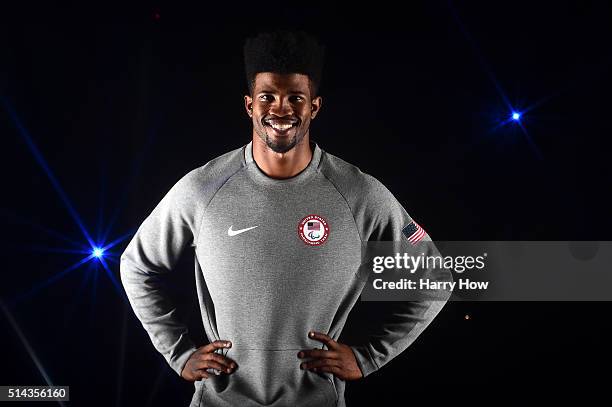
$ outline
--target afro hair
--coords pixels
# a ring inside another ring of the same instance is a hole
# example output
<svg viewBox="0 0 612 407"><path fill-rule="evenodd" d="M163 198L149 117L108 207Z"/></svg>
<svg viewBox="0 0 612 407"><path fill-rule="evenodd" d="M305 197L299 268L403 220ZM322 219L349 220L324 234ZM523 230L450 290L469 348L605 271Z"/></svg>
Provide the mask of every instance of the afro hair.
<svg viewBox="0 0 612 407"><path fill-rule="evenodd" d="M247 39L244 45L244 57L246 76L249 91L252 95L256 74L262 72L271 72L281 74L301 73L308 76L310 80L313 96L317 94L320 86L325 48L321 45L310 35L302 31L280 30L268 33L261 33L256 37Z"/></svg>

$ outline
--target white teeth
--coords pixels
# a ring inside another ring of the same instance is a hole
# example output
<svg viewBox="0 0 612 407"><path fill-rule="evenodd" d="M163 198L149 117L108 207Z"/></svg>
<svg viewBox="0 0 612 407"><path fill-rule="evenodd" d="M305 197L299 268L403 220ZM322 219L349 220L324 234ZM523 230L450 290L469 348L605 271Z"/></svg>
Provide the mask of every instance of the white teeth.
<svg viewBox="0 0 612 407"><path fill-rule="evenodd" d="M269 123L270 126L275 129L281 131L287 130L293 126L292 124L283 124Z"/></svg>

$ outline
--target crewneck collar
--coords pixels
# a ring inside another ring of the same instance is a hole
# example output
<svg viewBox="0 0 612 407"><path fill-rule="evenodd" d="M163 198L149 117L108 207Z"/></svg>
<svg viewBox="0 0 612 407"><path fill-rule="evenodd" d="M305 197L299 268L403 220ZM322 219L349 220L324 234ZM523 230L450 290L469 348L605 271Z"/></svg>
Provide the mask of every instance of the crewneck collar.
<svg viewBox="0 0 612 407"><path fill-rule="evenodd" d="M252 140L243 148L244 152L243 156L247 169L247 173L256 181L261 184L274 186L293 185L300 185L310 180L317 171L321 160L322 151L316 142L311 140L309 141L312 152L312 157L306 168L296 175L292 177L284 179L276 179L268 176L258 167L253 157L252 146Z"/></svg>

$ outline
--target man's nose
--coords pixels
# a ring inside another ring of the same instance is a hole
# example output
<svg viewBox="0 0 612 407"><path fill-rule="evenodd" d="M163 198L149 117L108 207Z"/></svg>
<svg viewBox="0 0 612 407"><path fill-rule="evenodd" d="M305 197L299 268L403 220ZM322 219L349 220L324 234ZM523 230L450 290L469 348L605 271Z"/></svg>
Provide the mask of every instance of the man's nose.
<svg viewBox="0 0 612 407"><path fill-rule="evenodd" d="M292 110L291 106L289 102L284 100L282 98L277 101L271 105L270 112L270 113L280 117L293 115L292 114Z"/></svg>

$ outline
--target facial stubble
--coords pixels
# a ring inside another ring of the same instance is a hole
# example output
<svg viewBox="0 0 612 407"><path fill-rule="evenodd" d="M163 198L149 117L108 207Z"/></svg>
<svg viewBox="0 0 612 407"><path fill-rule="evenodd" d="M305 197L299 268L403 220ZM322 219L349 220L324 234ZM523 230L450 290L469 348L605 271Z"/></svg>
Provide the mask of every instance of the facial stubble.
<svg viewBox="0 0 612 407"><path fill-rule="evenodd" d="M303 140L307 132L307 129L300 132L302 123L300 122L289 132L293 131L293 136L279 137L271 136L267 133L268 129L267 126L260 122L261 128L256 127L256 131L259 136L271 150L277 153L285 153L291 150ZM272 131L274 130L270 129L268 130Z"/></svg>

